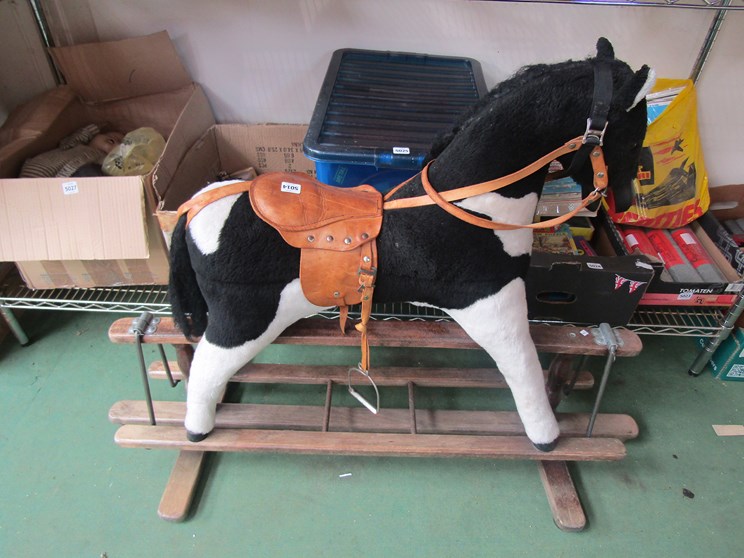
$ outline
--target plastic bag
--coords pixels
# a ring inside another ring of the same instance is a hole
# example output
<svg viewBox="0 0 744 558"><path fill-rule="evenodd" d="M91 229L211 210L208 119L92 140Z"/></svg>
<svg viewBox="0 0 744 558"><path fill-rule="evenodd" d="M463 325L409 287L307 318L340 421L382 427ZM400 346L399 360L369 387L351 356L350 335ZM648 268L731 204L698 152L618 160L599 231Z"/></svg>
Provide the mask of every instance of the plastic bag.
<svg viewBox="0 0 744 558"><path fill-rule="evenodd" d="M652 228L674 228L681 227L700 217L709 207L708 179L704 163L697 123L695 90L692 80L658 79L648 99L649 123L640 158L637 178L633 181L634 201L628 211L620 213L615 212L612 197L608 197L608 212L614 222ZM677 93L668 104L655 102L654 96L662 96L667 92Z"/></svg>
<svg viewBox="0 0 744 558"><path fill-rule="evenodd" d="M160 157L165 147L165 140L162 135L152 128L142 127L126 134L122 140L121 144L116 147L107 155L102 164L102 169L105 174L113 176L127 176L144 175L150 172Z"/></svg>

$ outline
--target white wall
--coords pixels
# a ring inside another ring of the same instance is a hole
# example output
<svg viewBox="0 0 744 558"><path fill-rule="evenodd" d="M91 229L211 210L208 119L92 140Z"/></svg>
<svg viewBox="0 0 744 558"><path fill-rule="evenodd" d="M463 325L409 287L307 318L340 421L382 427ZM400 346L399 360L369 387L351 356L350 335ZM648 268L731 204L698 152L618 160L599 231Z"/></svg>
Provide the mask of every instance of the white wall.
<svg viewBox="0 0 744 558"><path fill-rule="evenodd" d="M75 40L75 28L86 28L85 39L113 40L167 29L192 76L205 88L219 122L308 122L332 51L348 47L476 57L481 63L489 86L508 76L524 64L584 57L592 54L597 37L604 35L613 42L617 56L635 68L647 62L663 77L688 78L715 13L710 10L475 2L463 0L156 0L46 0L57 13L60 40ZM744 79L742 13L730 11L698 84L701 131L711 185L744 183L744 170L739 163L735 136L744 126L744 108L739 101Z"/></svg>
<svg viewBox="0 0 744 558"><path fill-rule="evenodd" d="M9 1L0 1L0 122L4 121L8 114L13 108L38 94L55 86L55 83L51 66L45 54L33 13L27 2Z"/></svg>

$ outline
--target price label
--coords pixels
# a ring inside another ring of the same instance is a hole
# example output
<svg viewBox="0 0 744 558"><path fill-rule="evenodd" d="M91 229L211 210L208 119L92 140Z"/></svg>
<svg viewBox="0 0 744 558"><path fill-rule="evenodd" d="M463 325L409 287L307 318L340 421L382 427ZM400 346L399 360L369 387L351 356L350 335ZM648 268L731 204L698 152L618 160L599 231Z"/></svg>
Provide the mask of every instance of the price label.
<svg viewBox="0 0 744 558"><path fill-rule="evenodd" d="M281 184L281 192L291 193L296 194L301 194L301 184L286 182L283 181Z"/></svg>
<svg viewBox="0 0 744 558"><path fill-rule="evenodd" d="M70 182L66 182L62 183L62 190L64 195L71 195L79 193L78 183L74 181Z"/></svg>

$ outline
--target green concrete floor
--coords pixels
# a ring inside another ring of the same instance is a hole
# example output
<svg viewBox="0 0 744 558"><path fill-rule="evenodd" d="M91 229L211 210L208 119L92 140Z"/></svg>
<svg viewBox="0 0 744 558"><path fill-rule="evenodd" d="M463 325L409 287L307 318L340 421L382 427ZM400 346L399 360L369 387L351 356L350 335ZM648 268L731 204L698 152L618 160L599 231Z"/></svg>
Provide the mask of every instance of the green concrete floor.
<svg viewBox="0 0 744 558"><path fill-rule="evenodd" d="M117 400L143 398L133 346L116 346L107 341L107 328L117 316L110 314L27 311L20 321L34 342L24 349L10 335L0 346L0 467L0 557L94 558L347 556L386 557L564 556L569 557L734 557L744 555L744 437L717 438L710 425L744 423L744 383L721 382L707 375L691 379L686 371L697 351L693 339L644 336L645 349L639 357L617 361L603 404L603 411L629 413L639 422L641 437L627 444L628 456L621 462L572 464L571 468L590 522L583 533L563 533L555 527L534 463L469 459L372 458L231 454L214 455L208 464L209 475L199 488L197 505L186 523L167 523L155 513L176 454L167 450L119 449L112 440L116 427L107 421L108 408ZM483 362L484 356L478 352L374 350L376 363ZM275 345L260 355L263 360L325 361L342 364L356 362L356 349L301 349ZM447 390L427 395L448 406L512 408L508 393L492 391L457 395ZM264 401L273 398L322 401L317 389L253 386L238 394L243 400ZM563 404L565 410L590 409L591 394L575 394ZM183 391L154 382L154 398L181 400ZM400 395L383 391L383 401L392 401ZM591 361L592 369L601 370L602 361Z"/></svg>

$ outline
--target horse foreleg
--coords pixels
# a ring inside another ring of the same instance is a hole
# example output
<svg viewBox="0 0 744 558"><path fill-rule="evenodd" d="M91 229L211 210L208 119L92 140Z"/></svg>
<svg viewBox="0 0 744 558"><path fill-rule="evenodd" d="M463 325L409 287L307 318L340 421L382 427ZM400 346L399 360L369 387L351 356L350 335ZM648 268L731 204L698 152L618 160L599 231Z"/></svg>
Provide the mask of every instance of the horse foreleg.
<svg viewBox="0 0 744 558"><path fill-rule="evenodd" d="M219 344L219 339L210 338L210 326L208 325L204 335L197 345L190 371L187 394L187 409L185 423L188 439L193 442L201 441L213 430L215 422L216 407L231 377L281 334L287 327L298 320L323 309L310 303L303 294L298 279L288 284L282 291L276 314L260 335L237 346L226 347ZM210 307L210 324L219 322L222 329L233 320L246 320L246 315L239 310L228 306L224 308Z"/></svg>
<svg viewBox="0 0 744 558"><path fill-rule="evenodd" d="M530 335L524 280L515 279L495 294L480 300L465 309L446 310L463 328L473 340L486 350L496 363L512 391L517 410L525 428L526 434L537 448L543 451L550 451L555 447L559 433L559 428L546 393L542 368L533 342Z"/></svg>

